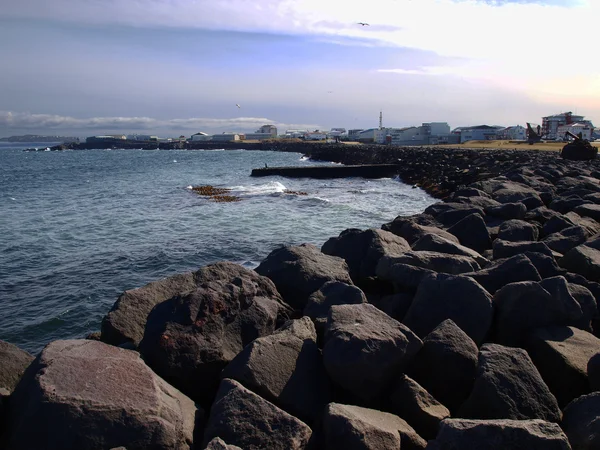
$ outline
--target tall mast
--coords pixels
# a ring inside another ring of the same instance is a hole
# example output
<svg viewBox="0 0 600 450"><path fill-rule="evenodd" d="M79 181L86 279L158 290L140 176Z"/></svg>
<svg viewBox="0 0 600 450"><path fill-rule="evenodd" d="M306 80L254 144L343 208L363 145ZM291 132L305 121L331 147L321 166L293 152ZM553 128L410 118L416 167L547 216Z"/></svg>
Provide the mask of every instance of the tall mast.
<svg viewBox="0 0 600 450"><path fill-rule="evenodd" d="M379 122L379 129L381 130L383 128L382 125L382 112L380 109Z"/></svg>

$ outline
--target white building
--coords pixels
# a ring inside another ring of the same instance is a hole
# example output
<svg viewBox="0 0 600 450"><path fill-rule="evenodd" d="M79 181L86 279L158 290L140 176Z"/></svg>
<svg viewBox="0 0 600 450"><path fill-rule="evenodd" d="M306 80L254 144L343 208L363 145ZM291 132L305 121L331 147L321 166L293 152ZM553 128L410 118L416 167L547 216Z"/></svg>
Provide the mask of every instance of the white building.
<svg viewBox="0 0 600 450"><path fill-rule="evenodd" d="M338 137L345 134L346 133L346 129L344 128L331 128L331 130L329 133L330 136L334 137Z"/></svg>
<svg viewBox="0 0 600 450"><path fill-rule="evenodd" d="M309 132L308 130L296 129L289 129L291 130L286 130L284 137L289 138L300 138L302 137Z"/></svg>
<svg viewBox="0 0 600 450"><path fill-rule="evenodd" d="M464 127L460 128L460 143L471 141L494 140L497 138L497 134L498 130L504 128L502 127L491 126L485 125L478 125L480 126Z"/></svg>
<svg viewBox="0 0 600 450"><path fill-rule="evenodd" d="M518 125L514 126L511 126L497 130L497 139L504 140L527 140L527 131L525 127Z"/></svg>
<svg viewBox="0 0 600 450"><path fill-rule="evenodd" d="M559 127L565 125L569 125L577 123L582 124L586 124L593 128L592 122L584 120L584 116L576 115L569 111L570 112L566 112L545 117L542 118L542 136L546 139L562 139L563 136L561 136L558 130Z"/></svg>
<svg viewBox="0 0 600 450"><path fill-rule="evenodd" d="M303 135L306 140L326 140L328 136L326 132L319 131L315 131L313 132L309 132Z"/></svg>
<svg viewBox="0 0 600 450"><path fill-rule="evenodd" d="M239 134L233 133L224 133L220 134L217 134L212 136L212 141L221 141L219 142L228 141L237 141L241 140Z"/></svg>
<svg viewBox="0 0 600 450"><path fill-rule="evenodd" d="M194 141L208 141L212 139L212 136L209 135L203 132L199 132L191 136L191 140Z"/></svg>
<svg viewBox="0 0 600 450"><path fill-rule="evenodd" d="M277 128L273 125L264 125L258 129L255 133L256 134L268 134L272 136L270 137L276 137L277 135Z"/></svg>
<svg viewBox="0 0 600 450"><path fill-rule="evenodd" d="M132 135L127 135L126 138L127 140L144 141L155 141L159 140L157 136L150 135L136 134L130 134Z"/></svg>
<svg viewBox="0 0 600 450"><path fill-rule="evenodd" d="M375 128L370 128L372 129L363 130L359 132L355 139L359 142L367 143L380 142L386 134L382 134L382 130Z"/></svg>
<svg viewBox="0 0 600 450"><path fill-rule="evenodd" d="M246 133L243 138L243 139L248 140L262 140L271 139L277 136L275 135L277 134L274 135L270 133L265 133L257 132L255 133Z"/></svg>
<svg viewBox="0 0 600 450"><path fill-rule="evenodd" d="M561 140L570 140L573 139L565 135L567 131L568 131L578 136L580 132L583 139L587 140L591 140L594 129L593 127L586 123L573 123L568 125L562 125L558 126L557 131L557 139Z"/></svg>

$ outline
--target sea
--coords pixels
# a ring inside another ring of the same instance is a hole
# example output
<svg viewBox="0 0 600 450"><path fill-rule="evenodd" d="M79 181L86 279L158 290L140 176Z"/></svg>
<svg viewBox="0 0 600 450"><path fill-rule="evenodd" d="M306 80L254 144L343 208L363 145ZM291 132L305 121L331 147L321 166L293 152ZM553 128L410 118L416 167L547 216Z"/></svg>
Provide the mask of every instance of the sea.
<svg viewBox="0 0 600 450"><path fill-rule="evenodd" d="M91 150L26 152L24 148L45 148L51 144L19 144L1 143L0 148L0 338L35 354L52 340L81 338L100 329L101 321L122 292L168 276L194 270L217 261L230 261L255 269L269 253L280 246L310 243L320 247L328 238L337 236L347 228L377 228L399 216L419 213L436 200L423 191L391 178L370 180L358 178L320 180L307 178L251 177L251 169L260 167L326 165L334 163L312 161L300 154L270 151L225 150ZM217 202L193 191L192 187L206 185L228 189L227 194L240 200L235 202Z"/></svg>

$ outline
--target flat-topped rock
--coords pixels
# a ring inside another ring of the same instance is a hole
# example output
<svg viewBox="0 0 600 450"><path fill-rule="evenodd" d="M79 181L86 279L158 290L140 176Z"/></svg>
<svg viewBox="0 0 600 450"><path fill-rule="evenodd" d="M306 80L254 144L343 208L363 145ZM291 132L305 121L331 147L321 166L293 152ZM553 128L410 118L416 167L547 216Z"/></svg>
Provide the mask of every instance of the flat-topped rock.
<svg viewBox="0 0 600 450"><path fill-rule="evenodd" d="M25 371L34 359L34 356L12 344L0 340L0 389L5 389L10 392L14 389Z"/></svg>

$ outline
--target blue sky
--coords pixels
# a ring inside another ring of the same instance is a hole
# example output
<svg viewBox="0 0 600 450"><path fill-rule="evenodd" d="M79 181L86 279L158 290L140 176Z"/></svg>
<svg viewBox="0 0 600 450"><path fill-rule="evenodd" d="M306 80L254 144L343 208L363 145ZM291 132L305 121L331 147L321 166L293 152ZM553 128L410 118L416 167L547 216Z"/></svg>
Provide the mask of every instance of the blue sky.
<svg viewBox="0 0 600 450"><path fill-rule="evenodd" d="M0 81L0 136L31 133L85 135L114 132L155 132L164 135L191 134L195 132L252 131L264 123L274 123L280 128L364 128L376 126L381 109L385 126L406 126L428 121L447 121L453 126L482 123L511 125L527 121L539 123L542 116L570 109L600 123L600 61L597 50L596 18L600 17L600 0L483 1L471 0L377 0L355 4L329 0L57 0L4 0L0 15L0 58L4 65ZM583 62L570 67L567 56Z"/></svg>

